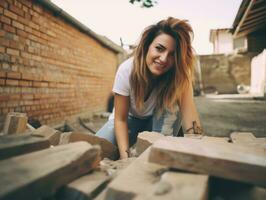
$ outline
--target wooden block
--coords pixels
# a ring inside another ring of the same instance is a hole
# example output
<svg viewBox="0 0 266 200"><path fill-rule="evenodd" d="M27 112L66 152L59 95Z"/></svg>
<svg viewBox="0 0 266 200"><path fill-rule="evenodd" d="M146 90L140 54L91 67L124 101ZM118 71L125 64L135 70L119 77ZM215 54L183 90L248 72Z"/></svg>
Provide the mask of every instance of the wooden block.
<svg viewBox="0 0 266 200"><path fill-rule="evenodd" d="M111 180L111 179L112 178L102 171L94 170L93 172L89 174L75 180L60 190L56 195L56 199L63 200L90 200L96 197L106 186Z"/></svg>
<svg viewBox="0 0 266 200"><path fill-rule="evenodd" d="M3 133L6 134L16 134L25 132L27 125L27 121L28 119L25 113L21 113L13 112L12 113L8 113L6 119L4 126Z"/></svg>
<svg viewBox="0 0 266 200"><path fill-rule="evenodd" d="M230 138L231 142L236 143L245 143L253 141L253 140L257 138L252 134L254 133L248 132L233 132L230 134Z"/></svg>
<svg viewBox="0 0 266 200"><path fill-rule="evenodd" d="M142 153L150 146L156 141L165 137L174 137L172 136L165 136L162 134L156 132L152 132L144 131L146 132L139 133L136 144L136 147L137 155L139 155ZM198 139L206 141L214 142L227 143L229 142L229 138L225 137L217 137L205 136L197 134L185 134L184 137L189 138Z"/></svg>
<svg viewBox="0 0 266 200"><path fill-rule="evenodd" d="M209 180L207 175L193 174L189 173L169 172L165 172L161 177L160 181L157 184L155 191L159 194L165 185L169 185L173 190L173 191L170 196L165 196L166 199L176 199L177 196L182 198L180 199L208 199L208 180Z"/></svg>
<svg viewBox="0 0 266 200"><path fill-rule="evenodd" d="M43 137L49 140L50 144L54 146L59 144L60 136L61 132L48 126L44 125L43 124L40 128L36 129L32 132L32 135L38 137Z"/></svg>
<svg viewBox="0 0 266 200"><path fill-rule="evenodd" d="M209 142L216 142L223 143L227 143L229 142L229 138L227 137L221 137L207 136L199 134L184 134L185 139L186 138L197 139Z"/></svg>
<svg viewBox="0 0 266 200"><path fill-rule="evenodd" d="M111 180L117 176L117 174L125 168L133 161L136 159L134 158L131 158L127 159L114 161L107 159L102 160L100 163L100 167L96 170L95 170L91 173L75 180L69 184L61 190L60 190L56 196L56 199L69 200L77 199L82 200L89 200L93 199L104 190L107 185Z"/></svg>
<svg viewBox="0 0 266 200"><path fill-rule="evenodd" d="M85 134L81 133L74 132L70 132L68 133L64 133L61 135L60 144L64 144L73 142L82 141L86 141L93 145L100 145L102 152L102 158L108 158L113 160L117 160L119 156L118 148L106 139L98 137L94 135Z"/></svg>
<svg viewBox="0 0 266 200"><path fill-rule="evenodd" d="M254 133L246 132L234 132L230 134L230 139L232 143L257 148L259 149L260 147L264 152L266 149L266 138L257 138L252 134Z"/></svg>
<svg viewBox="0 0 266 200"><path fill-rule="evenodd" d="M116 199L176 199L178 194L178 199L205 199L207 193L208 183L208 177L204 175L182 174L180 178L177 173L174 179L176 180L167 181L167 177L160 176L165 173L169 169L161 165L148 162L148 156L150 151L149 147L145 152L140 155L137 159L124 170L108 185L106 190L105 199L111 200ZM193 179L197 185L189 184L189 185L183 182L189 179ZM195 192L197 196L193 194ZM184 191L189 191L188 193Z"/></svg>
<svg viewBox="0 0 266 200"><path fill-rule="evenodd" d="M0 136L0 160L8 158L14 156L20 155L47 148L51 145L50 144L48 140L44 138L35 137L30 135L31 134L15 134L13 135L8 135Z"/></svg>
<svg viewBox="0 0 266 200"><path fill-rule="evenodd" d="M11 158L0 162L0 175L1 179L0 186L0 200L33 199L38 199L52 195L58 188L72 181L76 178L90 171L98 165L100 160L100 150L98 146L93 146L84 141L70 144L58 146L24 155Z"/></svg>
<svg viewBox="0 0 266 200"><path fill-rule="evenodd" d="M236 180L261 186L266 186L266 152L256 151L256 149L227 143L222 144L209 142L187 138L165 138L157 141L153 144L149 158L149 161L154 163L166 165L166 166L189 171L209 174L214 176Z"/></svg>
<svg viewBox="0 0 266 200"><path fill-rule="evenodd" d="M142 153L151 145L157 140L161 138L166 137L164 135L156 132L152 132L144 131L146 132L142 132L138 134L136 145L136 149L137 155L140 155Z"/></svg>
<svg viewBox="0 0 266 200"><path fill-rule="evenodd" d="M208 136L204 136L200 139L207 142L213 142L224 143L228 143L229 142L229 138L227 137L218 137Z"/></svg>

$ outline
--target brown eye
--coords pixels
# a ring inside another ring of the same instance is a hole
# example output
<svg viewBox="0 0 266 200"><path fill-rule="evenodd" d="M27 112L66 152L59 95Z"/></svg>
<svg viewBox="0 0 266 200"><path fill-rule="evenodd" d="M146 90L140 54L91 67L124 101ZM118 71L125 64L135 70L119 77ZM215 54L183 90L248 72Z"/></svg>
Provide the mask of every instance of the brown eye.
<svg viewBox="0 0 266 200"><path fill-rule="evenodd" d="M154 47L156 48L158 52L162 52L163 50L164 49L159 46Z"/></svg>

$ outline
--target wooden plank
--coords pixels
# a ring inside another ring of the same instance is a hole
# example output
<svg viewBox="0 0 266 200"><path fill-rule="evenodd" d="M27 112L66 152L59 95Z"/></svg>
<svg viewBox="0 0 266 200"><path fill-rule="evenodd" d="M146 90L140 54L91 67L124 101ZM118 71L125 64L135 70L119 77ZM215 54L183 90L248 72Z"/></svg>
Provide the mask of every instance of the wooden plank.
<svg viewBox="0 0 266 200"><path fill-rule="evenodd" d="M244 143L253 141L253 140L257 138L252 134L254 133L248 132L232 132L230 135L230 141L233 143Z"/></svg>
<svg viewBox="0 0 266 200"><path fill-rule="evenodd" d="M5 134L13 134L24 133L26 131L27 123L28 118L27 117L25 113L10 112L12 113L8 113L5 122L3 132Z"/></svg>
<svg viewBox="0 0 266 200"><path fill-rule="evenodd" d="M35 199L50 196L60 187L70 182L76 178L90 171L97 166L100 160L100 150L98 146L93 146L84 141L70 144L58 146L24 155L11 158L0 162L0 175L1 179L0 186L0 200Z"/></svg>
<svg viewBox="0 0 266 200"><path fill-rule="evenodd" d="M227 143L222 144L209 142L187 138L165 138L157 141L153 144L149 158L149 161L154 163L166 165L166 166L189 171L209 174L214 176L236 180L261 186L266 186L266 152L256 151L256 149Z"/></svg>
<svg viewBox="0 0 266 200"><path fill-rule="evenodd" d="M35 137L30 135L31 134L15 134L13 135L8 135L0 136L0 160L1 160L14 156L20 155L47 148L51 145L50 144L48 140L44 138Z"/></svg>
<svg viewBox="0 0 266 200"><path fill-rule="evenodd" d="M44 125L40 127L41 128L35 129L32 133L32 135L38 137L43 137L49 140L50 144L54 146L59 144L60 136L61 132L48 126Z"/></svg>
<svg viewBox="0 0 266 200"><path fill-rule="evenodd" d="M137 155L140 155L142 153L150 146L156 141L165 137L174 137L172 136L165 136L162 134L155 132L151 132L145 131L138 134L136 145L136 149ZM227 137L219 137L205 136L197 134L184 134L184 137L189 138L198 139L211 142L227 143L229 142L229 138Z"/></svg>
<svg viewBox="0 0 266 200"><path fill-rule="evenodd" d="M119 156L118 148L106 139L98 137L94 135L85 134L76 132L69 132L67 133L63 133L61 136L60 140L60 144L65 144L73 142L82 141L86 141L93 145L100 145L102 152L102 158L108 158L113 160L117 160Z"/></svg>
<svg viewBox="0 0 266 200"><path fill-rule="evenodd" d="M161 165L156 164L148 162L148 156L150 151L149 147L145 152L140 155L135 161L124 170L108 185L105 196L104 198L109 200L118 199L177 199L177 195L179 199L207 199L208 180L208 176L204 175L197 175L193 174L183 173L179 176L179 172L175 174L175 180L168 180L169 175L161 176L168 171L168 168ZM191 184L192 180L198 184Z"/></svg>
<svg viewBox="0 0 266 200"><path fill-rule="evenodd" d="M69 184L57 193L56 198L56 199L69 200L89 200L94 198L100 194L105 188L110 181L114 178L124 169L132 162L136 159L134 158L130 158L126 159L114 161L107 159L102 160L100 163L100 167L96 170L95 170L91 173L75 180Z"/></svg>
<svg viewBox="0 0 266 200"><path fill-rule="evenodd" d="M265 152L266 150L266 138L257 138L252 134L254 133L246 132L234 132L230 134L230 139L232 143L241 145L253 147L259 149L259 148L263 151Z"/></svg>
<svg viewBox="0 0 266 200"><path fill-rule="evenodd" d="M204 136L200 139L207 142L213 142L224 143L228 143L229 142L229 138L227 137L218 137L208 136Z"/></svg>
<svg viewBox="0 0 266 200"><path fill-rule="evenodd" d="M136 149L137 155L140 155L142 153L151 145L157 140L161 138L166 137L164 135L156 132L151 132L145 131L140 133L139 132L137 139L136 145Z"/></svg>

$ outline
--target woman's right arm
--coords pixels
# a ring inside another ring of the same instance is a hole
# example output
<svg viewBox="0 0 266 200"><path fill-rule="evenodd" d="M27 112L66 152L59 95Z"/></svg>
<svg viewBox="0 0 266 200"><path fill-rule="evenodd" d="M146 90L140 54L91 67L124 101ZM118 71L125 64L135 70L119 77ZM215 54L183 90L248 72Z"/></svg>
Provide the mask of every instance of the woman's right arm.
<svg viewBox="0 0 266 200"><path fill-rule="evenodd" d="M117 143L119 150L120 155L120 159L123 159L128 157L128 153L127 152L129 148L128 126L128 121L127 123L128 118L129 106L129 97L127 96L120 95L116 93L115 94L114 99L115 113L114 122L115 128L115 132Z"/></svg>

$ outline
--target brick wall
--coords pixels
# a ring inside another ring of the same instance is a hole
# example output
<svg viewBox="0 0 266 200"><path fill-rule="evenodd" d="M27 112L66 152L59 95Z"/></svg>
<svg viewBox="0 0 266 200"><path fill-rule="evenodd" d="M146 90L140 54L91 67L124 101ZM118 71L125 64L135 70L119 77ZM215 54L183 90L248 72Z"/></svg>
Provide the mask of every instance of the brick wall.
<svg viewBox="0 0 266 200"><path fill-rule="evenodd" d="M59 123L70 117L105 110L107 98L110 93L118 61L117 53L109 48L107 48L87 34L83 33L67 22L60 16L56 16L48 9L39 4L29 0L1 0L0 3L0 131L3 126L3 122L7 113L13 111L26 112L28 116L38 119L44 124L54 124Z"/></svg>

